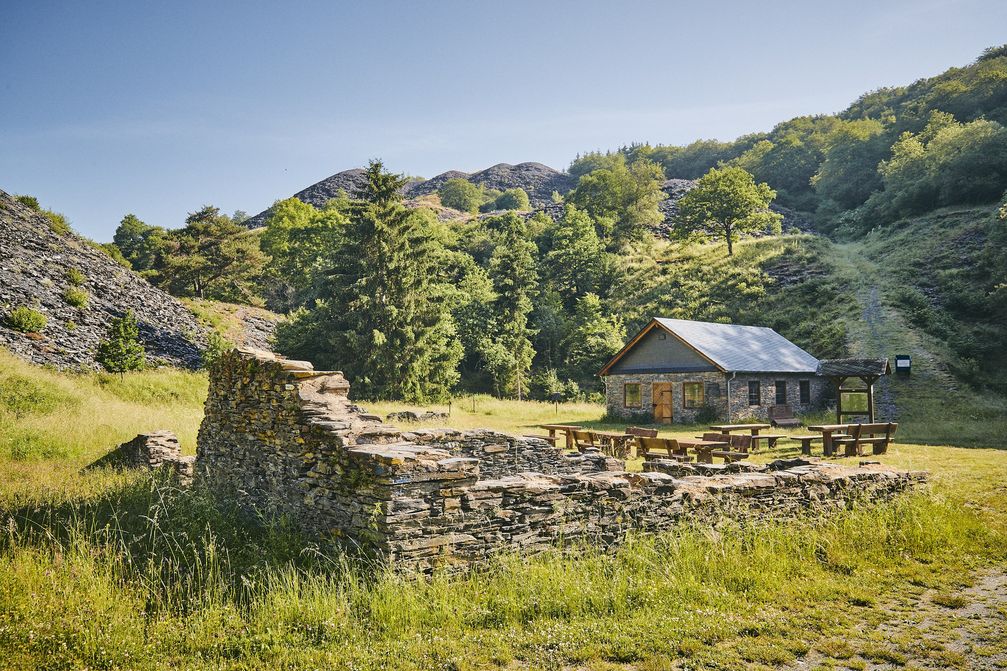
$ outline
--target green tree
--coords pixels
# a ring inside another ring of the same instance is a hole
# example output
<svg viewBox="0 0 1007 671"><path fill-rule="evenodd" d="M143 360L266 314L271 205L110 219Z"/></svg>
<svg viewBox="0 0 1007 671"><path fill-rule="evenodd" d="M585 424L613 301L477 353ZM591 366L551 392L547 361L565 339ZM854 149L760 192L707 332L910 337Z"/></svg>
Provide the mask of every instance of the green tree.
<svg viewBox="0 0 1007 671"><path fill-rule="evenodd" d="M167 233L163 228L146 224L133 214L126 214L117 228L113 237L113 243L123 255L133 269L139 271L148 271L158 269L162 262Z"/></svg>
<svg viewBox="0 0 1007 671"><path fill-rule="evenodd" d="M603 247L590 216L573 205L566 205L562 217L557 221L553 232L551 249L546 255L545 263L551 282L562 297L566 306L571 309L578 298L588 292L597 292L605 254Z"/></svg>
<svg viewBox="0 0 1007 671"><path fill-rule="evenodd" d="M399 192L405 178L385 171L381 161L372 161L367 172L367 202L350 209L344 233L338 237L327 282L314 309L296 314L288 325L278 331L278 344L283 352L304 357L324 366L343 370L353 382L355 394L365 398L405 399L416 403L444 399L458 380L457 367L463 353L450 312L452 288L443 280L446 258L442 243L435 234L436 218L427 210L411 210L402 205Z"/></svg>
<svg viewBox="0 0 1007 671"><path fill-rule="evenodd" d="M170 232L166 239L163 266L159 271L157 283L165 285L172 294L243 303L254 303L258 301L258 286L263 270L265 259L260 249L257 234L237 225L214 206L205 206L198 211L189 215L184 228Z"/></svg>
<svg viewBox="0 0 1007 671"><path fill-rule="evenodd" d="M265 269L269 279L267 297L274 308L286 311L314 299L331 261L331 255L339 244L348 221L346 213L349 207L349 200L333 200L320 210L295 198L274 202L259 241L261 251L268 256Z"/></svg>
<svg viewBox="0 0 1007 671"><path fill-rule="evenodd" d="M738 234L771 228L779 232L781 216L768 210L769 206L776 194L766 183L756 184L751 174L739 167L728 166L720 169L714 168L698 180L697 185L679 200L679 219L686 230L702 234L716 234L726 241L729 256L733 255L733 244Z"/></svg>
<svg viewBox="0 0 1007 671"><path fill-rule="evenodd" d="M526 211L531 209L529 197L523 188L514 188L506 190L495 199L493 207L497 210L511 210Z"/></svg>
<svg viewBox="0 0 1007 671"><path fill-rule="evenodd" d="M643 239L649 229L663 221L664 217L658 206L666 196L661 187L664 179L660 166L648 160L640 160L628 166L624 155L618 154L611 160L611 166L597 169L580 177L577 185L567 201L586 211L601 227L613 248L621 248L630 242Z"/></svg>
<svg viewBox="0 0 1007 671"><path fill-rule="evenodd" d="M571 318L572 326L564 347L566 353L564 368L569 377L580 382L592 382L598 370L617 352L621 349L625 341L626 333L622 320L616 316L605 316L601 300L596 294L588 293L578 299Z"/></svg>
<svg viewBox="0 0 1007 671"><path fill-rule="evenodd" d="M447 180L437 191L443 206L466 212L476 213L484 201L484 191L482 187L471 183L464 179L457 178Z"/></svg>
<svg viewBox="0 0 1007 671"><path fill-rule="evenodd" d="M512 394L521 400L527 393L528 376L535 353L532 342L535 333L528 323L538 282L535 261L536 245L526 238L525 223L517 214L508 214L498 218L503 237L489 260L489 272L497 296L493 306L496 326L492 339L493 346L483 348L495 354L490 362L498 391L502 394Z"/></svg>
<svg viewBox="0 0 1007 671"><path fill-rule="evenodd" d="M106 339L99 343L96 359L107 371L122 374L131 371L142 370L145 364L145 350L139 339L139 330L137 321L132 311L128 311L121 317L111 319Z"/></svg>

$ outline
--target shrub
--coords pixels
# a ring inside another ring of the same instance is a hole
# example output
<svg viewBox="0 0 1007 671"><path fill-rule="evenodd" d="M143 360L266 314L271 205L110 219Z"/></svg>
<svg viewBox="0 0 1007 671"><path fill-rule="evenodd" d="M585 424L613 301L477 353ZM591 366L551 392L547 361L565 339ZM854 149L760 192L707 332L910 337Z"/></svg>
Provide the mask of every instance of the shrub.
<svg viewBox="0 0 1007 671"><path fill-rule="evenodd" d="M63 295L64 300L70 305L82 309L87 307L89 300L89 295L87 291L78 287L69 287L64 290Z"/></svg>
<svg viewBox="0 0 1007 671"><path fill-rule="evenodd" d="M65 327L67 331L72 331L76 330L77 326L75 322L71 320L71 321L66 322Z"/></svg>
<svg viewBox="0 0 1007 671"><path fill-rule="evenodd" d="M19 306L11 311L8 315L6 321L9 326L15 330L25 333L37 333L43 330L48 322L46 316L42 313L26 306Z"/></svg>
<svg viewBox="0 0 1007 671"><path fill-rule="evenodd" d="M74 286L82 286L86 280L86 277L83 272L75 268L71 268L67 271L66 278L69 283Z"/></svg>
<svg viewBox="0 0 1007 671"><path fill-rule="evenodd" d="M495 201L495 207L499 210L530 210L530 202L527 194L522 188L506 189Z"/></svg>
<svg viewBox="0 0 1007 671"><path fill-rule="evenodd" d="M65 235L71 232L69 221L65 215L49 210L43 210L42 213L47 219L51 230L58 235Z"/></svg>
<svg viewBox="0 0 1007 671"><path fill-rule="evenodd" d="M99 344L97 355L98 361L107 371L122 374L129 371L143 370L145 362L145 349L139 341L139 331L136 319L131 310L122 317L112 319L108 333L108 338Z"/></svg>
<svg viewBox="0 0 1007 671"><path fill-rule="evenodd" d="M210 368L221 356L234 349L234 345L216 331L211 331L207 339L207 346L201 355L201 363L204 368Z"/></svg>
<svg viewBox="0 0 1007 671"><path fill-rule="evenodd" d="M483 201L483 188L473 184L464 179L457 178L446 181L438 191L443 206L466 212L476 212Z"/></svg>

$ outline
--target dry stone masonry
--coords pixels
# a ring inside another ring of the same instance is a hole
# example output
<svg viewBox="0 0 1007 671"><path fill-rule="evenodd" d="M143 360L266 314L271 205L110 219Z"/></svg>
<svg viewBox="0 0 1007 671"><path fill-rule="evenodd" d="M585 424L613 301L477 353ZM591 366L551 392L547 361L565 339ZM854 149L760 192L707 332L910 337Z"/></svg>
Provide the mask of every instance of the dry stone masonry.
<svg viewBox="0 0 1007 671"><path fill-rule="evenodd" d="M147 434L141 434L119 446L98 460L88 466L88 468L108 467L115 468L144 468L150 470L166 469L174 473L181 485L188 485L192 481L195 457L189 456L182 456L180 444L175 434L170 431L161 430Z"/></svg>
<svg viewBox="0 0 1007 671"><path fill-rule="evenodd" d="M349 384L340 372L315 372L307 362L289 361L264 352L248 351L225 354L214 368L198 445L197 475L217 492L236 497L246 509L270 516L285 515L310 532L340 540L408 568L425 570L444 565L464 566L482 561L499 552L536 550L567 541L586 541L615 546L632 530L660 531L687 520L715 523L726 518L743 521L841 509L858 500L884 500L925 480L925 474L902 472L874 465L855 468L797 460L761 466L746 464L681 469L676 463L655 462L643 473L627 473L622 462L599 455L568 455L543 440L515 437L488 430L464 431L441 429L400 430L385 423L348 400Z"/></svg>

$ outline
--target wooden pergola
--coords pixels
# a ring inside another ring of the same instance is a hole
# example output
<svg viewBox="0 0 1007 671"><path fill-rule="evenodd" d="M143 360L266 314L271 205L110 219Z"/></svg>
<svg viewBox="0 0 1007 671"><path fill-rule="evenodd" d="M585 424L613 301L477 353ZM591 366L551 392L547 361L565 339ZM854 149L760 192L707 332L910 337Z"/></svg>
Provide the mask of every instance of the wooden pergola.
<svg viewBox="0 0 1007 671"><path fill-rule="evenodd" d="M875 421L874 385L880 377L891 373L888 358L851 358L847 359L821 360L816 374L830 379L836 387L837 396L836 417L837 424L843 423L843 416L858 416L867 415L869 424ZM843 395L866 394L867 404L866 412L862 409L843 409Z"/></svg>

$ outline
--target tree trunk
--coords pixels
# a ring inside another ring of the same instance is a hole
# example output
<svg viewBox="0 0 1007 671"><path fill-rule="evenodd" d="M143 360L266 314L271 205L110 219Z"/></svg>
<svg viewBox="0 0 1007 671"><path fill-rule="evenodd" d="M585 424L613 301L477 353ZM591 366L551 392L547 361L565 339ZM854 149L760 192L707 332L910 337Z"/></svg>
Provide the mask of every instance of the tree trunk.
<svg viewBox="0 0 1007 671"><path fill-rule="evenodd" d="M728 253L728 257L733 256L733 247L732 238L733 228L731 224L727 223L725 226L727 247Z"/></svg>

